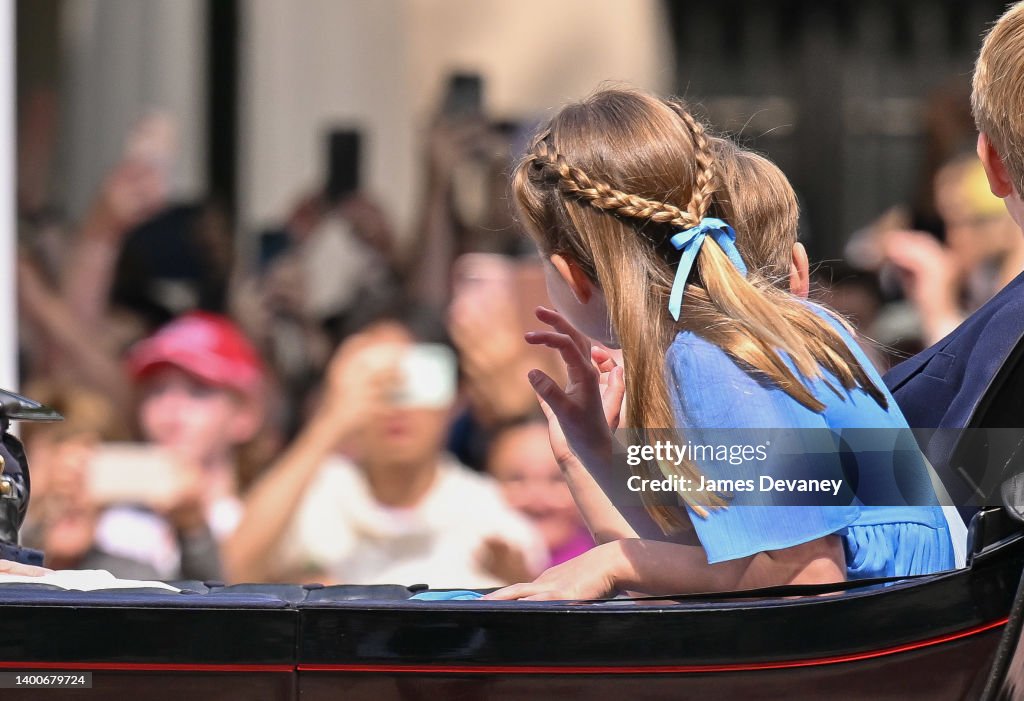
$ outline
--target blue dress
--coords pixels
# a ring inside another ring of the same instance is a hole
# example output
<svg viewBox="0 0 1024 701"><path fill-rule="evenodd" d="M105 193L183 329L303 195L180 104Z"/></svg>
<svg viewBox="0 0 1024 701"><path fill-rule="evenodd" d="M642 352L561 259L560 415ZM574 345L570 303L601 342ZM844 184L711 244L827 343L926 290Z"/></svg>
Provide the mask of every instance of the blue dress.
<svg viewBox="0 0 1024 701"><path fill-rule="evenodd" d="M669 394L684 440L699 440L719 429L743 429L752 437L785 433L792 442L808 444L803 451L791 451L787 461L748 461L741 467L718 460L694 460L700 472L717 478L747 476L755 483L766 470L780 472L787 477L861 475L856 491L820 498L792 494L734 491L725 495L725 507L710 508L703 517L687 506L691 521L711 563L745 557L758 552L789 547L832 534L842 536L849 579L924 574L954 568L954 552L945 515L933 492L926 465L915 443L893 446L894 436L910 436L905 419L863 351L836 318L816 307L811 307L835 327L874 382L888 397L888 408L882 407L862 389L847 390L826 370L823 378L806 384L825 409L813 412L776 386L739 367L723 350L692 332L680 331L665 356ZM834 449L842 436L846 451ZM733 440L746 434L742 431L732 431ZM782 359L795 371L788 356Z"/></svg>

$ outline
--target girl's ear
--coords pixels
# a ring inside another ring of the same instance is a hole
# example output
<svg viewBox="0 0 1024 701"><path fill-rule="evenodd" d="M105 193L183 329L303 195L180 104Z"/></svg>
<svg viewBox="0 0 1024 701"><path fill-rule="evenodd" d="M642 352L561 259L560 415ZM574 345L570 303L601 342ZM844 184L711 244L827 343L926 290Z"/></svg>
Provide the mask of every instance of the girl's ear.
<svg viewBox="0 0 1024 701"><path fill-rule="evenodd" d="M559 254L553 254L550 258L551 263L570 289L577 300L580 304L586 304L594 294L594 284L577 263Z"/></svg>
<svg viewBox="0 0 1024 701"><path fill-rule="evenodd" d="M793 244L791 256L791 262L789 280L789 288L791 293L802 298L807 298L809 294L809 259L805 248L799 241Z"/></svg>
<svg viewBox="0 0 1024 701"><path fill-rule="evenodd" d="M988 137L985 133L979 133L977 145L977 153L983 165L992 192L996 197L1004 198L1012 194L1014 190L1014 186L1003 161Z"/></svg>

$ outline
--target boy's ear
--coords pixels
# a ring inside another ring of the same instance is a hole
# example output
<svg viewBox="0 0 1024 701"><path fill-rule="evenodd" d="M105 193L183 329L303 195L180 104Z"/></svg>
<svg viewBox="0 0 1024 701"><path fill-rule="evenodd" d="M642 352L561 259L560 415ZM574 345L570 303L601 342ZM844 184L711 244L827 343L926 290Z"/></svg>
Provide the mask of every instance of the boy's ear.
<svg viewBox="0 0 1024 701"><path fill-rule="evenodd" d="M792 249L789 279L789 288L791 293L802 298L807 298L809 294L809 260L805 247L799 242L795 242Z"/></svg>
<svg viewBox="0 0 1024 701"><path fill-rule="evenodd" d="M577 263L559 254L554 254L549 258L553 266L566 283L579 303L586 304L592 296L594 291L593 283Z"/></svg>
<svg viewBox="0 0 1024 701"><path fill-rule="evenodd" d="M1014 185L1002 159L989 138L985 133L979 133L977 145L977 152L986 174L992 193L998 197L1004 198L1012 194L1014 190Z"/></svg>

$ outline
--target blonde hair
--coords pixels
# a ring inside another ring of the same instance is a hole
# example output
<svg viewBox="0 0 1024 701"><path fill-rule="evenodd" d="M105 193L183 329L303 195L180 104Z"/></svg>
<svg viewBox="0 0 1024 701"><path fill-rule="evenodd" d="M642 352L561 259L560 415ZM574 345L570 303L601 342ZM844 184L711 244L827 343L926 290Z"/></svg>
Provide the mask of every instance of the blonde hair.
<svg viewBox="0 0 1024 701"><path fill-rule="evenodd" d="M740 365L760 375L815 412L825 408L804 383L830 371L846 389L861 387L885 407L886 395L876 387L837 331L805 304L774 284L788 275L790 250L796 239L798 209L793 191L784 175L769 161L707 131L680 102L663 100L636 90L610 89L563 108L538 133L513 175L513 200L524 226L545 255L561 254L575 261L603 291L628 371L627 416L629 425L646 429L669 429L678 424L671 409L664 365L667 349L679 330L690 330L721 348ZM702 246L684 295L680 322L673 321L667 306L679 253L668 242L674 232L697 225L704 216L719 216L737 231L736 245L751 271L744 277L719 246L709 241ZM678 509L646 501L645 506L666 533L685 524ZM655 470L696 480L696 466L686 463L679 465L641 466L638 470L656 478ZM783 352L791 359L795 372L784 361ZM690 502L702 514L700 502Z"/></svg>
<svg viewBox="0 0 1024 701"><path fill-rule="evenodd" d="M972 112L979 131L987 135L1002 159L1018 192L1024 195L1024 3L1017 3L1008 9L993 26L985 38L975 67L971 98Z"/></svg>

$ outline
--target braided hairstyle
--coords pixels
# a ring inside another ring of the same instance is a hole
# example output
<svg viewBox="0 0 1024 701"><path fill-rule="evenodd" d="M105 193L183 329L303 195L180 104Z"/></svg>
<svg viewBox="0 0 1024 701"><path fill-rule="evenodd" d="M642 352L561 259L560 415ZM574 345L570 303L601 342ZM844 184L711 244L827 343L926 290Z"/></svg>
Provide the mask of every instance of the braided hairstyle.
<svg viewBox="0 0 1024 701"><path fill-rule="evenodd" d="M823 411L824 405L809 389L806 381L821 378L826 368L846 390L862 388L884 406L887 401L833 326L777 284L788 276L789 255L795 241L798 212L794 192L783 174L769 161L708 132L681 102L665 101L639 91L610 88L562 109L535 137L513 176L513 197L521 222L546 256L560 254L576 262L604 293L612 325L622 348L629 389L626 399L627 423L636 430L671 429L679 423L672 411L664 365L665 353L679 330L691 330L724 350L739 365L775 384L812 411ZM695 226L708 215L730 222L737 233L737 246L749 271L744 277L712 239L702 245L686 287L679 322L673 320L666 306L679 254L669 242L674 232ZM666 533L686 524L682 510L648 501L644 505ZM672 473L694 480L700 475L692 462L677 466L664 464L635 467L642 477L659 478ZM699 513L721 502L691 493L683 495ZM782 359L785 352L797 372Z"/></svg>
<svg viewBox="0 0 1024 701"><path fill-rule="evenodd" d="M696 226L701 218L699 213L705 211L711 199L712 191L710 185L713 172L710 167L702 171L704 185L695 189L689 205L685 210L669 203L647 198L617 190L605 183L592 181L584 171L568 164L563 156L553 152L546 140L540 140L526 158L531 166L540 171L541 176L555 182L562 193L586 202L592 206L619 216L667 224L674 227L685 228Z"/></svg>

